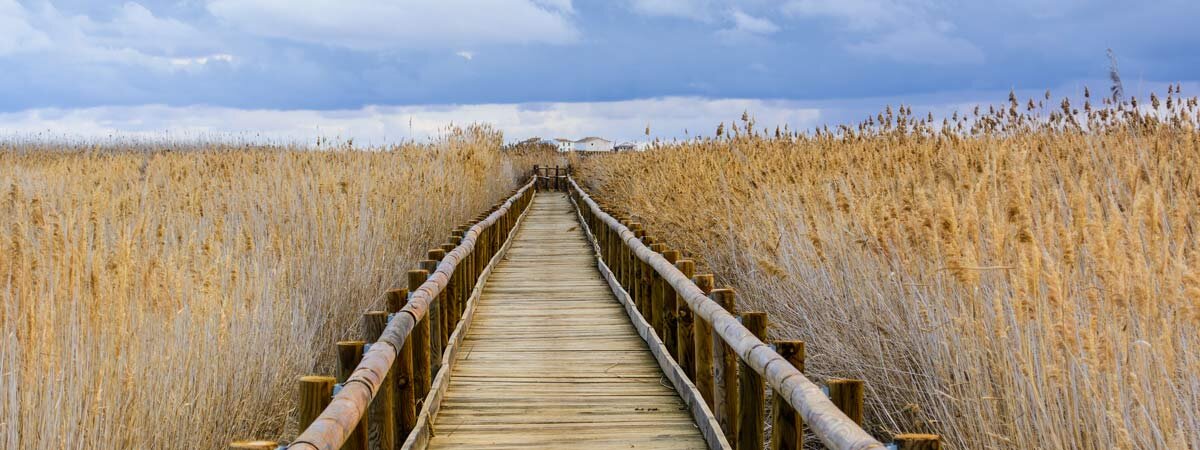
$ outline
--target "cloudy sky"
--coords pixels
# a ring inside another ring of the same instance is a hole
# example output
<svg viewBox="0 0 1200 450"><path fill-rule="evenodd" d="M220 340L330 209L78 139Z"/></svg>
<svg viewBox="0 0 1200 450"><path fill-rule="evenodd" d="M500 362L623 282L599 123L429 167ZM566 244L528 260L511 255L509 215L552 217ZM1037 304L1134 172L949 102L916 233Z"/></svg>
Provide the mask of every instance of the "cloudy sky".
<svg viewBox="0 0 1200 450"><path fill-rule="evenodd" d="M377 143L427 137L452 123L490 122L505 130L508 137L597 135L640 140L647 124L655 137L711 134L717 122L735 119L746 109L765 124L787 123L798 129L857 120L889 103L913 104L916 110L944 111L975 102L1003 102L1009 89L1032 93L1051 89L1066 96L1086 85L1105 88L1108 64L1104 49L1115 50L1128 92L1135 94L1179 80L1191 86L1200 71L1200 0L1007 0L347 0L147 0L124 2L88 0L0 1L0 136L257 136L269 139L308 141L319 135Z"/></svg>

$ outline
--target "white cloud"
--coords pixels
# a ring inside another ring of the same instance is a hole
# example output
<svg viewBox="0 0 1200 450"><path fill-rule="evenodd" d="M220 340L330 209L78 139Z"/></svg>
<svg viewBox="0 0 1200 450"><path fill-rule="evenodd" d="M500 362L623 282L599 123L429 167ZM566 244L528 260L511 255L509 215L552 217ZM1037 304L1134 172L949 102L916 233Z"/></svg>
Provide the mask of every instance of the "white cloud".
<svg viewBox="0 0 1200 450"><path fill-rule="evenodd" d="M51 140L105 140L115 136L125 138L190 140L199 139L240 139L263 142L315 143L317 137L353 139L357 142L376 145L435 136L452 124L489 123L504 131L509 141L535 136L548 137L598 135L617 140L644 139L643 132L648 123L654 137L670 138L712 134L718 123L737 120L743 111L750 111L762 125L788 124L796 130L814 126L822 116L819 109L792 101L747 99L712 99L689 97L668 97L614 102L400 106L372 106L351 110L254 110L200 106L178 107L158 105L98 107L77 109L38 109L0 114L0 138Z"/></svg>
<svg viewBox="0 0 1200 450"><path fill-rule="evenodd" d="M12 0L0 0L0 56L19 53L45 55L69 60L75 63L111 63L142 66L154 69L171 71L206 65L213 61L233 62L233 55L215 50L214 40L190 25L174 19L158 17L138 3L128 2L123 4L109 21L96 21L86 15L66 15L49 3L41 3L38 10L30 10Z"/></svg>
<svg viewBox="0 0 1200 450"><path fill-rule="evenodd" d="M572 0L532 0L536 3L542 6L552 9L568 13L574 13L574 10Z"/></svg>
<svg viewBox="0 0 1200 450"><path fill-rule="evenodd" d="M335 46L359 50L385 50L401 48L458 47L503 44L528 44L535 43L562 44L574 42L579 35L568 18L571 6L570 1L552 0L316 0L304 2L303 7L291 0L212 0L206 7L211 14L249 33L303 42Z"/></svg>
<svg viewBox="0 0 1200 450"><path fill-rule="evenodd" d="M14 0L0 0L0 56L24 52L30 52L45 49L51 45L50 37L43 32L37 29L31 24L28 11L21 5Z"/></svg>
<svg viewBox="0 0 1200 450"><path fill-rule="evenodd" d="M734 24L734 29L740 31L756 34L769 34L778 32L780 28L770 20L749 15L740 10L733 10L731 14Z"/></svg>
<svg viewBox="0 0 1200 450"><path fill-rule="evenodd" d="M474 57L474 53L470 51L468 51L462 50L464 51L459 51L454 54L460 57L467 61L471 61Z"/></svg>

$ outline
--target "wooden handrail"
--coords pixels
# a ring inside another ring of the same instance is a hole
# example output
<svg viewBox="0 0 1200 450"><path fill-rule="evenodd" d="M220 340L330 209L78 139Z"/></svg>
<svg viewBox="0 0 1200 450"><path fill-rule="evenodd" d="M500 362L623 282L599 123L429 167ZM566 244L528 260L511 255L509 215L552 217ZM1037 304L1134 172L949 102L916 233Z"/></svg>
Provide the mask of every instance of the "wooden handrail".
<svg viewBox="0 0 1200 450"><path fill-rule="evenodd" d="M483 232L505 216L514 203L523 197L529 189L533 188L538 178L536 175L492 213L471 227L463 234L461 242L438 263L437 268L419 288L412 291L407 303L389 322L377 342L373 343L330 403L312 423L289 445L289 449L306 450L339 450L360 421L374 398L403 345L417 324L428 314L431 304L446 287L458 264L472 254L477 240Z"/></svg>
<svg viewBox="0 0 1200 450"><path fill-rule="evenodd" d="M633 255L650 267L669 284L695 315L710 324L717 335L721 337L746 365L762 376L764 381L802 416L804 420L826 446L840 450L881 449L885 446L864 430L827 398L822 389L806 377L788 361L741 324L738 318L707 297L704 292L673 264L643 243L636 234L602 209L571 176L567 180L577 196L588 208L591 214L615 233Z"/></svg>

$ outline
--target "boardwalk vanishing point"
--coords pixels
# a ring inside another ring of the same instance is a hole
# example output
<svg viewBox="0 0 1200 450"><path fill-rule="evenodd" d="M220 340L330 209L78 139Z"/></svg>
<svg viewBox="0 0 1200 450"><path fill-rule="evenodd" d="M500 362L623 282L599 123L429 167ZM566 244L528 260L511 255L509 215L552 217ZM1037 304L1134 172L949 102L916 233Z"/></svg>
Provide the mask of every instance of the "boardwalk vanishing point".
<svg viewBox="0 0 1200 450"><path fill-rule="evenodd" d="M716 289L711 274L695 274L695 263L646 234L638 222L591 197L564 170L535 167L533 177L505 201L451 234L450 239L408 272L408 287L387 292L387 310L364 313L363 339L339 348L339 377L301 376L297 411L301 433L286 447L297 450L576 448L599 449L762 449L795 450L805 448L804 437L810 432L828 448L850 450L884 449L884 445L862 428L863 380L827 379L823 388L804 376L804 342L766 340L767 314L737 309L733 289ZM891 441L898 450L938 450L941 438L927 434L894 434ZM271 450L274 441L231 442L230 448Z"/></svg>
<svg viewBox="0 0 1200 450"><path fill-rule="evenodd" d="M488 277L450 374L450 382L435 421L429 448L485 449L490 448L702 449L707 447L695 421L647 347L597 267L595 254L565 193L547 192L536 195L508 250Z"/></svg>

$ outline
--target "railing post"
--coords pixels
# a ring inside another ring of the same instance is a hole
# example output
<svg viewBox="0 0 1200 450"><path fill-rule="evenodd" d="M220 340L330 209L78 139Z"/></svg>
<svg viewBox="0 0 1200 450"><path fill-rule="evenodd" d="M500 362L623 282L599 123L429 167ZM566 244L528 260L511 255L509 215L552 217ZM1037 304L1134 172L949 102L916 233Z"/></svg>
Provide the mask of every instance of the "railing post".
<svg viewBox="0 0 1200 450"><path fill-rule="evenodd" d="M710 410L715 412L715 405L716 395L714 374L713 333L712 326L699 315L693 315L694 324L693 329L695 360L695 385L704 398ZM714 281L712 274L702 274L695 277L694 282L707 296L713 291Z"/></svg>
<svg viewBox="0 0 1200 450"><path fill-rule="evenodd" d="M312 375L301 377L299 381L298 420L299 429L304 430L319 417L321 413L332 401L332 392L337 380L333 377Z"/></svg>
<svg viewBox="0 0 1200 450"><path fill-rule="evenodd" d="M749 366L739 360L739 387L740 391L739 412L740 423L738 427L739 439L737 448L741 450L760 450L764 448L765 402L764 403L765 387L762 377ZM760 340L766 341L767 315L762 312L744 312L741 317L743 325Z"/></svg>
<svg viewBox="0 0 1200 450"><path fill-rule="evenodd" d="M929 434L899 434L894 436L893 442L896 446L897 450L940 450L941 441L939 435Z"/></svg>
<svg viewBox="0 0 1200 450"><path fill-rule="evenodd" d="M714 380L714 388L715 406L713 411L726 435L727 440L731 443L738 443L739 412L737 408L739 398L737 376L738 358L714 329L712 333ZM714 289L710 295L711 299L731 314L736 314L734 291L730 289Z"/></svg>
<svg viewBox="0 0 1200 450"><path fill-rule="evenodd" d="M831 401L844 413L857 424L861 426L863 422L864 384L863 380L855 379L830 379L825 381L829 391L829 396Z"/></svg>
<svg viewBox="0 0 1200 450"><path fill-rule="evenodd" d="M462 305L465 303L461 290L458 283L462 277L457 268L451 275L447 285L447 292L446 296L447 302L450 306L449 310L455 324L461 319L463 311ZM449 254L457 245L449 241L441 245L441 249L444 255Z"/></svg>
<svg viewBox="0 0 1200 450"><path fill-rule="evenodd" d="M379 449L388 450L394 449L397 445L397 430L395 390L395 380L396 374L394 362L392 368L381 383L374 399L371 404L369 416L372 420L370 426L370 432L373 448L377 445ZM387 325L388 315L387 311L369 311L363 315L362 327L363 339L368 342L377 342Z"/></svg>
<svg viewBox="0 0 1200 450"><path fill-rule="evenodd" d="M771 450L798 450L803 448L803 419L787 402L777 391L773 396L773 418ZM800 341L775 341L776 351L799 371L804 373L805 365L805 350L804 343Z"/></svg>
<svg viewBox="0 0 1200 450"><path fill-rule="evenodd" d="M429 325L429 344L430 360L429 364L430 370L430 381L436 378L441 366L441 358L443 346L443 340L444 328L442 320L442 310L439 299L442 296L439 294L431 299L427 315L427 322ZM424 270L428 275L432 275L437 269L438 262L431 260L423 260L418 263L418 268Z"/></svg>
<svg viewBox="0 0 1200 450"><path fill-rule="evenodd" d="M390 372L393 376L389 376L392 382L396 436L397 449L401 446L407 437L408 433L415 424L416 420L415 404L416 400L413 390L412 378L413 374L411 343L411 336L404 341ZM392 314L398 313L407 303L408 290L404 288L388 290L386 300L386 310Z"/></svg>
<svg viewBox="0 0 1200 450"><path fill-rule="evenodd" d="M417 420L417 406L418 398L413 361L412 345L417 326L404 341L393 367L396 373L395 382L397 408L396 413L399 425L397 432L397 442L402 444L414 428ZM398 312L408 303L408 289L394 289L388 292L388 310L394 313Z"/></svg>
<svg viewBox="0 0 1200 450"><path fill-rule="evenodd" d="M665 302L659 275L647 264L642 265L645 275L643 279L646 286L648 311L649 315L646 319L650 322L658 337L665 342L664 328L665 318ZM649 246L652 251L661 254L665 249L665 244L659 243L654 243ZM652 240L648 236L647 240Z"/></svg>
<svg viewBox="0 0 1200 450"><path fill-rule="evenodd" d="M428 316L416 323L410 336L414 374L415 393L417 398L417 411L421 409L424 397L428 393L431 384L430 347L430 322ZM411 270L407 273L410 296L415 293L428 277L428 273L424 270Z"/></svg>
<svg viewBox="0 0 1200 450"><path fill-rule="evenodd" d="M666 348L673 358L678 360L677 343L678 306L675 292L671 285L655 272L655 280L661 304L660 308L663 316L660 335ZM666 250L664 244L663 258L673 265L677 263L679 256L679 252L674 250Z"/></svg>
<svg viewBox="0 0 1200 450"><path fill-rule="evenodd" d="M652 301L650 289L651 283L650 272L650 266L634 255L634 260L636 275L635 288L637 291L637 295L644 309L643 315L649 322L652 312ZM640 230L637 236L643 245L649 248L656 241L646 231Z"/></svg>
<svg viewBox="0 0 1200 450"><path fill-rule="evenodd" d="M338 383L345 383L362 359L365 341L356 340L354 341L341 341L337 342L338 367L337 378ZM366 450L368 446L368 416L363 416L359 421L346 442L342 445L342 450Z"/></svg>
<svg viewBox="0 0 1200 450"><path fill-rule="evenodd" d="M689 380L696 381L696 372L695 353L693 345L693 319L694 315L689 305L678 293L672 290L671 294L675 296L676 333L677 346L675 358ZM676 262L677 269L690 279L695 275L695 261L683 259Z"/></svg>
<svg viewBox="0 0 1200 450"><path fill-rule="evenodd" d="M435 299L438 304L440 319L440 345L443 350L447 344L456 321L449 299L452 293L452 285L447 283L446 287L439 294ZM427 251L427 256L428 260L435 261L439 263L445 258L445 251L440 248L435 248Z"/></svg>

